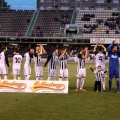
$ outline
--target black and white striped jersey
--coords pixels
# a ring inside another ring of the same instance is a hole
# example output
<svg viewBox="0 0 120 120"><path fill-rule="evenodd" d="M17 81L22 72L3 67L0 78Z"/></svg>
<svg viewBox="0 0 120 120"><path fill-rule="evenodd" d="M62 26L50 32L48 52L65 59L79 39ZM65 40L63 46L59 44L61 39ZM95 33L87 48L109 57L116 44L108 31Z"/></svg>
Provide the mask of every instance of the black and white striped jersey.
<svg viewBox="0 0 120 120"><path fill-rule="evenodd" d="M83 54L78 54L77 58L76 56L74 60L77 62L78 62L78 66L76 67L81 68L85 68L85 58L81 58L83 57Z"/></svg>
<svg viewBox="0 0 120 120"><path fill-rule="evenodd" d="M34 57L35 66L41 66L41 55L38 55L38 53L36 53L35 52Z"/></svg>
<svg viewBox="0 0 120 120"><path fill-rule="evenodd" d="M45 63L44 67L46 67L46 66L48 63L49 61L49 69L56 69L56 60L58 59L58 55L54 54L50 54L52 55L49 55L46 62Z"/></svg>
<svg viewBox="0 0 120 120"><path fill-rule="evenodd" d="M67 55L65 55L60 59L59 64L59 68L62 69L67 69L67 59L68 59Z"/></svg>
<svg viewBox="0 0 120 120"><path fill-rule="evenodd" d="M101 81L103 78L104 71L100 71L94 70L95 76L95 80L97 81Z"/></svg>
<svg viewBox="0 0 120 120"><path fill-rule="evenodd" d="M95 70L94 71L91 67L90 69L94 72L95 76L95 81L101 81L103 78L104 73L108 72L107 71L103 71L99 70L101 71Z"/></svg>

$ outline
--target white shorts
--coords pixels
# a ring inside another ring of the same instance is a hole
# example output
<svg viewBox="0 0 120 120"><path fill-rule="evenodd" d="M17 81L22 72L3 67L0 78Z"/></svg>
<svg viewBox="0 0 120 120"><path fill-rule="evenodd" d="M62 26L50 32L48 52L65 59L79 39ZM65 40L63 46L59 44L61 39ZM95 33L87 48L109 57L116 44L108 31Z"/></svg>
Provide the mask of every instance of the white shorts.
<svg viewBox="0 0 120 120"><path fill-rule="evenodd" d="M5 66L0 66L0 74L7 74L8 72L7 67Z"/></svg>
<svg viewBox="0 0 120 120"><path fill-rule="evenodd" d="M81 77L86 77L86 69L84 68L80 68L77 70L77 74L76 77L83 78Z"/></svg>
<svg viewBox="0 0 120 120"><path fill-rule="evenodd" d="M59 77L64 77L68 78L68 69L59 69Z"/></svg>
<svg viewBox="0 0 120 120"><path fill-rule="evenodd" d="M56 77L56 69L49 69L49 76L52 77Z"/></svg>
<svg viewBox="0 0 120 120"><path fill-rule="evenodd" d="M24 66L24 75L30 75L31 73L31 67L29 66Z"/></svg>
<svg viewBox="0 0 120 120"><path fill-rule="evenodd" d="M13 75L20 75L20 69L14 69L14 67L12 71Z"/></svg>
<svg viewBox="0 0 120 120"><path fill-rule="evenodd" d="M43 77L43 67L41 66L35 66L35 75L38 76Z"/></svg>

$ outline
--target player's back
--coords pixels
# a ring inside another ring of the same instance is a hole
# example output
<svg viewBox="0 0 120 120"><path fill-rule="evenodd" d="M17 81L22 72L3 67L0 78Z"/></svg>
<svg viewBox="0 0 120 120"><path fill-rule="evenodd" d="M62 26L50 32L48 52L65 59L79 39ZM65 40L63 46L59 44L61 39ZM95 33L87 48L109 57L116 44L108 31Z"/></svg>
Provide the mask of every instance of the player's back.
<svg viewBox="0 0 120 120"><path fill-rule="evenodd" d="M97 53L95 57L95 59L96 67L100 65L105 65L105 54L103 53Z"/></svg>
<svg viewBox="0 0 120 120"><path fill-rule="evenodd" d="M2 52L0 54L0 64L1 66L5 65L5 54L6 53Z"/></svg>
<svg viewBox="0 0 120 120"><path fill-rule="evenodd" d="M30 57L29 53L25 53L24 56L24 66L29 66L30 64Z"/></svg>
<svg viewBox="0 0 120 120"><path fill-rule="evenodd" d="M13 57L13 68L16 69L20 69L21 67L22 56L19 54L15 54Z"/></svg>
<svg viewBox="0 0 120 120"><path fill-rule="evenodd" d="M35 52L34 57L35 66L41 66L41 59L42 59L40 54L39 56L37 52L36 54Z"/></svg>
<svg viewBox="0 0 120 120"><path fill-rule="evenodd" d="M82 54L78 54L77 60L78 64L78 66L76 67L81 68L85 68L85 59L81 57L84 56Z"/></svg>
<svg viewBox="0 0 120 120"><path fill-rule="evenodd" d="M51 57L49 64L49 68L52 69L56 69L56 61L58 58L58 56L54 54L52 54Z"/></svg>
<svg viewBox="0 0 120 120"><path fill-rule="evenodd" d="M61 69L66 69L67 67L67 56L65 54L60 60L59 62L60 68Z"/></svg>

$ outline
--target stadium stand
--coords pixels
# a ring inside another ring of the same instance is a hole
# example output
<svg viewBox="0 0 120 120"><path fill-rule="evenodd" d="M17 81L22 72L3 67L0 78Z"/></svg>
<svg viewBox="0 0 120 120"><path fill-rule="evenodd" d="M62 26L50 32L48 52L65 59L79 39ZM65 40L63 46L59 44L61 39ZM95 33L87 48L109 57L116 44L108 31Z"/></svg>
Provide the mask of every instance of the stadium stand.
<svg viewBox="0 0 120 120"><path fill-rule="evenodd" d="M31 11L27 10L23 11L24 10L16 10L18 11L14 10L6 10L8 11L1 10L0 13L0 36L25 36L26 33L29 25L31 21L31 19L34 13L34 10L29 10Z"/></svg>
<svg viewBox="0 0 120 120"><path fill-rule="evenodd" d="M63 11L65 10L41 10L39 13L37 20L33 29L32 36L42 37L43 36L47 36L45 37L51 36L49 37L54 36L59 36L60 32L60 27L64 28L65 24L70 24L72 17L73 11L71 10Z"/></svg>
<svg viewBox="0 0 120 120"><path fill-rule="evenodd" d="M82 30L82 32L77 33L79 34L74 36L76 37L83 37L87 38L94 37L109 38L114 37L120 37L120 13L118 12L114 12L110 10L104 11L99 11L95 10L91 11L81 10L80 12L79 10L77 17L76 24L78 24L80 28L80 31Z"/></svg>
<svg viewBox="0 0 120 120"><path fill-rule="evenodd" d="M84 10L77 11L69 10L42 10L38 11L30 10L1 10L0 13L0 36L19 36L36 37L58 37L65 36L64 31L65 25L68 24L75 24L79 25L79 30L77 34L71 37L78 38L94 38L98 37L105 38L111 38L115 37L119 38L120 36L120 13L109 10L104 11L90 10L92 11Z"/></svg>

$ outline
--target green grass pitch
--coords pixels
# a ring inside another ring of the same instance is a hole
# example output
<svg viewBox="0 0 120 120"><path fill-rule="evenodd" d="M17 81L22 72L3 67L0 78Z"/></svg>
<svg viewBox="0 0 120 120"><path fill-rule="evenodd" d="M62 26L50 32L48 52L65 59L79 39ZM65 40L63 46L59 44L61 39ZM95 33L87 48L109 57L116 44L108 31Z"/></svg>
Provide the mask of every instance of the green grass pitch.
<svg viewBox="0 0 120 120"><path fill-rule="evenodd" d="M86 77L84 88L88 91L84 92L77 92L75 91L76 85L76 71L77 63L70 63L69 61L68 65L69 69L69 83L70 81L69 88L69 93L67 94L42 94L22 93L0 93L0 120L119 120L120 118L120 112L119 114L120 106L120 94L114 93L115 92L110 93L107 91L104 92L98 93L93 92L94 78L94 74L90 71L89 66L95 66L92 64L86 64L87 72L87 79ZM35 79L33 63L32 65L32 75L30 79ZM47 67L44 71L44 79L47 79ZM115 84L115 80L113 80L113 86L114 92L116 87ZM9 79L13 79L10 71L9 74ZM22 79L24 79L23 74L23 70L21 71L22 77ZM108 82L108 78L106 78L107 84ZM108 83L107 85L107 89L108 91Z"/></svg>

